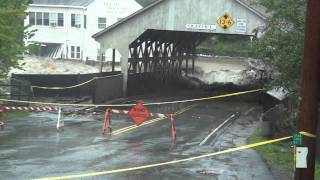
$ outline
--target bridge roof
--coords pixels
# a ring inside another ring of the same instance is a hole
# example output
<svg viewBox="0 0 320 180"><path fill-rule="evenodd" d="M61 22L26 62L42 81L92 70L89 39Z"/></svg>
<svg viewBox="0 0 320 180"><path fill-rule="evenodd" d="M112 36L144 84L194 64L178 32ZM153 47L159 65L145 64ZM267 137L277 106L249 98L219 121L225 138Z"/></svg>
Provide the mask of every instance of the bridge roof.
<svg viewBox="0 0 320 180"><path fill-rule="evenodd" d="M92 37L96 39L110 30L113 29L121 24L125 23L126 22L144 12L157 6L161 3L168 0L157 0L155 1L149 5L130 15L114 24L95 34ZM261 18L265 20L267 20L266 19L268 15L265 8L254 3L256 1L252 0L233 0L243 6Z"/></svg>

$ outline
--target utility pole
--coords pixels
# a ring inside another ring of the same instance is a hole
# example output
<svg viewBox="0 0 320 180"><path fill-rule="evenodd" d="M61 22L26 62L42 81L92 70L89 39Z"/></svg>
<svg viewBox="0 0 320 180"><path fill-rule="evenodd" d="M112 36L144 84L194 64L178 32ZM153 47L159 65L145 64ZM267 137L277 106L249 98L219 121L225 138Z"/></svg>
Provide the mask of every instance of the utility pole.
<svg viewBox="0 0 320 180"><path fill-rule="evenodd" d="M305 41L304 58L302 70L301 97L300 117L298 124L298 131L304 131L317 135L318 112L318 108L320 84L319 78L320 76L320 9L320 0L308 0L307 7L307 12L305 34ZM305 146L308 147L307 166L309 167L306 169L297 169L295 179L300 180L314 180L315 166L316 144L316 138L304 137Z"/></svg>

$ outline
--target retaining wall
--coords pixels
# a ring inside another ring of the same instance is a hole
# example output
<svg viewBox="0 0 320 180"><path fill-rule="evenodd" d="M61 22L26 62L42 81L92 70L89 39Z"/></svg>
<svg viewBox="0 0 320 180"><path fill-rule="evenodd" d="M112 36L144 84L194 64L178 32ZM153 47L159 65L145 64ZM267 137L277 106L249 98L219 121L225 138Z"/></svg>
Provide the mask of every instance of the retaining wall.
<svg viewBox="0 0 320 180"><path fill-rule="evenodd" d="M73 86L87 81L93 79L91 78L97 77L110 76L120 74L120 72L103 72L105 73L82 74L70 74L66 75L62 74L47 75L33 74L13 74L12 77L14 79L19 79L27 81L33 86L50 87L62 87ZM49 90L43 89L33 88L33 96L36 97L73 97L92 96L95 91L95 81L79 87L69 89L57 90Z"/></svg>
<svg viewBox="0 0 320 180"><path fill-rule="evenodd" d="M121 75L117 76L107 77L106 78L98 79L94 82L94 86L93 101L95 104L101 104L109 100L115 99L118 98L123 97L122 91L123 87L123 76Z"/></svg>

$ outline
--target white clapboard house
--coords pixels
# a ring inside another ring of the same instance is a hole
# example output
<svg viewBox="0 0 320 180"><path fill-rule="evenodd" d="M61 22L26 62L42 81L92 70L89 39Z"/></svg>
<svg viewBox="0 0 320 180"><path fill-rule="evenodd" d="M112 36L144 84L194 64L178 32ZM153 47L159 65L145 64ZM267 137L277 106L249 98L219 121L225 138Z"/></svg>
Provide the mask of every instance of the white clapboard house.
<svg viewBox="0 0 320 180"><path fill-rule="evenodd" d="M32 25L28 30L38 29L35 34L31 39L26 40L26 44L35 44L40 45L39 50L39 55L56 59L60 58L64 59L87 60L85 59L96 60L99 52L100 45L92 37L94 34L111 25L142 8L135 0L33 0L28 9L28 15L25 21L25 25ZM106 52L106 58L111 57L112 50Z"/></svg>

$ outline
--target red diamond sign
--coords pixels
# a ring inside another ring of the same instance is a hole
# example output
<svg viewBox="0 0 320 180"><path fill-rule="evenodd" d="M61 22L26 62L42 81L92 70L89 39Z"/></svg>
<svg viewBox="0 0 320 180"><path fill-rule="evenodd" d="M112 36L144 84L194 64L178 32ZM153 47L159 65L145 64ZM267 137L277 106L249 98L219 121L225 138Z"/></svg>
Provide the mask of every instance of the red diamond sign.
<svg viewBox="0 0 320 180"><path fill-rule="evenodd" d="M150 114L147 108L141 103L137 103L129 112L128 114L130 115L134 123L138 126L142 124L148 117L149 119Z"/></svg>

